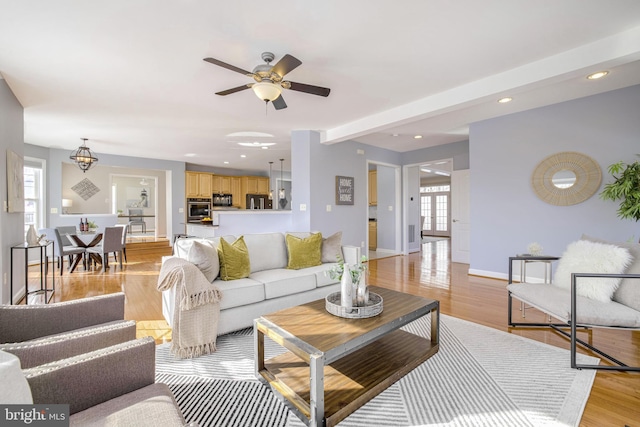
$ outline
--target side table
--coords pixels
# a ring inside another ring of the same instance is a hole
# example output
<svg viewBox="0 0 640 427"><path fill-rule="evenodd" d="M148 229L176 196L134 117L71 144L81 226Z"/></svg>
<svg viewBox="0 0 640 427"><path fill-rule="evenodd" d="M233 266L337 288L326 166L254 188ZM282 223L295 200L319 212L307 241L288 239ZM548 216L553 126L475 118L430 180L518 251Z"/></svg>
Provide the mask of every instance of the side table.
<svg viewBox="0 0 640 427"><path fill-rule="evenodd" d="M46 241L40 244L32 245L25 243L17 245L11 247L10 266L10 304L13 304L13 279L14 257L14 251L21 250L24 252L24 279L25 295L17 302L19 303L24 298L28 306L28 296L31 294L44 293L44 303L48 304L55 292L55 268L52 277L52 288L48 288L48 279L47 277L49 268L48 265L48 248L51 247L52 254L54 250L54 241ZM28 277L29 261L28 253L30 249L35 249L39 250L40 260L40 289L29 291L28 289L29 275Z"/></svg>
<svg viewBox="0 0 640 427"><path fill-rule="evenodd" d="M520 268L520 282L526 282L526 268L528 264L537 262L540 263L544 263L544 272L543 283L551 283L552 277L552 262L559 260L561 258L556 256L538 255L521 254L513 257L509 257L508 280L508 284L513 284L513 261L521 261ZM525 311L527 307L521 302L520 310L522 311L522 317L525 318Z"/></svg>

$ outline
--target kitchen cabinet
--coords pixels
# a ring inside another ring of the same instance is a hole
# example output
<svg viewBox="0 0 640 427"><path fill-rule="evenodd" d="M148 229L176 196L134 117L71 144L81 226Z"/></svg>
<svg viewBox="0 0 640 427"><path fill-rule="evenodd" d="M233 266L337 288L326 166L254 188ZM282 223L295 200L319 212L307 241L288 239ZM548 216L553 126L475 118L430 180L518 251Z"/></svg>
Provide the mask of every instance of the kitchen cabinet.
<svg viewBox="0 0 640 427"><path fill-rule="evenodd" d="M208 173L196 172L185 172L185 192L187 198L211 198L212 192L212 175Z"/></svg>
<svg viewBox="0 0 640 427"><path fill-rule="evenodd" d="M368 172L368 197L370 206L377 206L377 170L372 170Z"/></svg>
<svg viewBox="0 0 640 427"><path fill-rule="evenodd" d="M232 194L233 206L240 207L244 203L246 198L242 195L241 184L241 177L230 177L230 194Z"/></svg>
<svg viewBox="0 0 640 427"><path fill-rule="evenodd" d="M212 175L212 194L232 194L231 187L231 178L233 177L228 176L216 175Z"/></svg>
<svg viewBox="0 0 640 427"><path fill-rule="evenodd" d="M269 192L269 178L259 177L257 179L257 194L267 195Z"/></svg>
<svg viewBox="0 0 640 427"><path fill-rule="evenodd" d="M241 190L243 193L243 197L249 194L254 194L267 195L269 192L269 177L249 176L242 177Z"/></svg>
<svg viewBox="0 0 640 427"><path fill-rule="evenodd" d="M377 248L377 222L375 221L369 221L369 250L376 250Z"/></svg>

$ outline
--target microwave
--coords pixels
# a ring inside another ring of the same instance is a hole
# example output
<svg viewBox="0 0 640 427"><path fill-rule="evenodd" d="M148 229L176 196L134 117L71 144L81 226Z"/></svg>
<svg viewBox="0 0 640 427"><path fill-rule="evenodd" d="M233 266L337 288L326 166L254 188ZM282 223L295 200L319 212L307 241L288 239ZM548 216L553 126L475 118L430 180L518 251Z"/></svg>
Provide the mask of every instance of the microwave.
<svg viewBox="0 0 640 427"><path fill-rule="evenodd" d="M199 221L206 217L210 216L211 207L211 203L210 199L202 198L188 198L187 201L187 221Z"/></svg>

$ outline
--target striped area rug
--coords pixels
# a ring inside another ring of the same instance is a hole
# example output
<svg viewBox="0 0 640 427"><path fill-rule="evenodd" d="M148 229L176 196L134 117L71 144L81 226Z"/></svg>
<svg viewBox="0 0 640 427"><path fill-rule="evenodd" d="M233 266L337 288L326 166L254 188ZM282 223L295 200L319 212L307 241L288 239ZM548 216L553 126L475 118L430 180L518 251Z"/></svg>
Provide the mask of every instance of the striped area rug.
<svg viewBox="0 0 640 427"><path fill-rule="evenodd" d="M567 426L578 425L595 377L594 370L574 370L569 367L569 351L445 315L441 315L441 345L438 353L341 422L341 426ZM274 427L298 427L305 426L272 393L269 388L257 381L254 372L252 329L248 329L219 337L215 354L193 359L179 360L170 355L168 343L157 347L157 380L170 386L188 422L195 421L201 426ZM429 337L429 317L424 317L403 328L420 336ZM265 349L268 358L283 352L282 348L266 338ZM597 363L597 359L584 355L578 355L584 363Z"/></svg>

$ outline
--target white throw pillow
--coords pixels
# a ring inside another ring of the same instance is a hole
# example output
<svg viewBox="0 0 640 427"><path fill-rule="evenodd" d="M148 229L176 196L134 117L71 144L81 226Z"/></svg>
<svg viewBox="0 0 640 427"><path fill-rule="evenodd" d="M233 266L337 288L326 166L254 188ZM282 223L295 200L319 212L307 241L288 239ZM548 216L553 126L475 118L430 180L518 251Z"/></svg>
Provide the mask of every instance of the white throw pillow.
<svg viewBox="0 0 640 427"><path fill-rule="evenodd" d="M558 263L554 276L553 282L556 286L567 289L571 289L571 273L622 274L632 258L627 249L611 245L581 240L569 244ZM584 278L578 280L577 295L604 302L611 301L613 295L619 284L621 279L611 278Z"/></svg>
<svg viewBox="0 0 640 427"><path fill-rule="evenodd" d="M207 279L209 282L213 282L219 274L220 266L216 243L212 242L206 242L194 241L188 253L187 260L197 266Z"/></svg>

